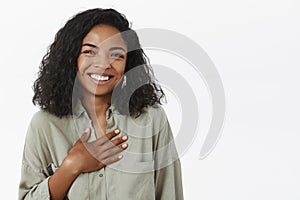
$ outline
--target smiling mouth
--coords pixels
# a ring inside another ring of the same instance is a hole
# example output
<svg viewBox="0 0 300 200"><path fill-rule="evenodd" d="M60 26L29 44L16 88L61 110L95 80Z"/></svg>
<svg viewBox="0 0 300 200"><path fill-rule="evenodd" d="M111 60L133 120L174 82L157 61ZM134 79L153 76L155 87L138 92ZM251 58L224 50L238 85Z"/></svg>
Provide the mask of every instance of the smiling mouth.
<svg viewBox="0 0 300 200"><path fill-rule="evenodd" d="M104 76L97 74L88 74L88 76L94 80L99 82L100 81L106 81L110 80L113 76L109 76L108 74L108 76Z"/></svg>

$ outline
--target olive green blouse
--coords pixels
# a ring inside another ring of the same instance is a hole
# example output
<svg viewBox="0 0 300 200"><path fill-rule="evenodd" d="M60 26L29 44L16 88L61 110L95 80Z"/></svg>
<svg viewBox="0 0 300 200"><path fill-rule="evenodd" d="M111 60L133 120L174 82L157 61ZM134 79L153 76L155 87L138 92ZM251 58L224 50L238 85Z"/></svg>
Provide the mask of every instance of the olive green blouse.
<svg viewBox="0 0 300 200"><path fill-rule="evenodd" d="M121 160L107 166L97 171L86 173L81 173L72 184L67 194L68 200L182 200L183 196L181 166L175 146L171 129L165 113L162 106L148 107L145 113L136 118L128 116L122 115L111 105L106 113L107 125L107 133L117 128L122 132L117 136L128 135L128 148L122 152L123 156ZM28 129L23 153L21 177L19 188L19 199L34 200L45 200L50 199L48 184L48 179L55 171L59 167L71 148L79 138L86 128L91 128L92 133L89 141L95 140L95 134L92 123L85 109L79 101L75 106L73 114L67 117L59 118L54 115L42 110L34 114L31 121Z"/></svg>

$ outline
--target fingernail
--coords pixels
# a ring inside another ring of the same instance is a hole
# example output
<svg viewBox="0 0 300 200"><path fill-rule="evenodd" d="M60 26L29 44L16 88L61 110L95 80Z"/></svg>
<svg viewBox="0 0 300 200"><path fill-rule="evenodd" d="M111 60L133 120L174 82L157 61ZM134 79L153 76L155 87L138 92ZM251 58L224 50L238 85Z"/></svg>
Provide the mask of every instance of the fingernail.
<svg viewBox="0 0 300 200"><path fill-rule="evenodd" d="M85 129L84 133L85 132L86 134L89 130L89 129L90 128Z"/></svg>
<svg viewBox="0 0 300 200"><path fill-rule="evenodd" d="M122 144L123 149L124 148L128 147L127 146L126 142L125 144Z"/></svg>
<svg viewBox="0 0 300 200"><path fill-rule="evenodd" d="M117 134L120 133L120 132L117 128L114 132Z"/></svg>
<svg viewBox="0 0 300 200"><path fill-rule="evenodd" d="M124 155L119 155L118 157L120 160L123 156Z"/></svg>
<svg viewBox="0 0 300 200"><path fill-rule="evenodd" d="M127 136L123 136L122 139L125 140L127 139Z"/></svg>

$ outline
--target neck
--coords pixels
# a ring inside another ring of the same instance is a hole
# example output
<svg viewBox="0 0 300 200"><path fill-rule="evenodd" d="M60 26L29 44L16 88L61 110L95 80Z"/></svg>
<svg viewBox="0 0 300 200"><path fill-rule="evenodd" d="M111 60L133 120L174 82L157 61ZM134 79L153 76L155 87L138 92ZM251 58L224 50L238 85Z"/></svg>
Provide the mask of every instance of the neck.
<svg viewBox="0 0 300 200"><path fill-rule="evenodd" d="M84 107L85 107L89 115L92 119L96 118L96 119L104 117L106 117L106 112L109 107L111 103L111 95L99 96L89 95L85 95L83 98L82 102Z"/></svg>

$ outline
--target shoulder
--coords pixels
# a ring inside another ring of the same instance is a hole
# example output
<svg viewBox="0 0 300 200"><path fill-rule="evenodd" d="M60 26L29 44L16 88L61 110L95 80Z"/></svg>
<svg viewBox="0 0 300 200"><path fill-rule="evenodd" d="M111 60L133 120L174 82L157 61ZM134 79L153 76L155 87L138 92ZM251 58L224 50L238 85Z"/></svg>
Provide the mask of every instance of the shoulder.
<svg viewBox="0 0 300 200"><path fill-rule="evenodd" d="M31 124L36 125L38 125L46 123L50 120L52 120L57 117L52 114L48 113L49 112L42 110L40 110L33 114L31 121Z"/></svg>
<svg viewBox="0 0 300 200"><path fill-rule="evenodd" d="M37 128L41 128L47 126L47 125L63 123L67 120L69 120L69 117L66 117L60 118L56 116L55 115L43 110L40 110L33 114L33 115L31 119L30 125L35 127Z"/></svg>
<svg viewBox="0 0 300 200"><path fill-rule="evenodd" d="M164 109L161 105L157 104L156 104L152 106L148 106L145 110L147 111L143 114L145 114L158 119L160 120L161 119L165 119L167 117L166 113Z"/></svg>
<svg viewBox="0 0 300 200"><path fill-rule="evenodd" d="M33 115L29 124L29 126L27 132L26 141L29 142L38 140L49 127L49 125L51 122L53 117L52 114L42 110L40 110L33 114Z"/></svg>
<svg viewBox="0 0 300 200"><path fill-rule="evenodd" d="M40 110L33 114L27 132L27 140L38 140L42 138L47 137L48 134L52 132L53 127L62 127L63 124L66 124L67 121L65 120L69 120L66 117L62 118L60 118L48 112L43 110Z"/></svg>
<svg viewBox="0 0 300 200"><path fill-rule="evenodd" d="M137 120L139 121L143 121L147 123L147 124L151 121L153 126L158 128L164 126L168 121L167 115L164 109L161 105L157 104L156 104L152 106L148 106L145 110L145 112L140 115Z"/></svg>

